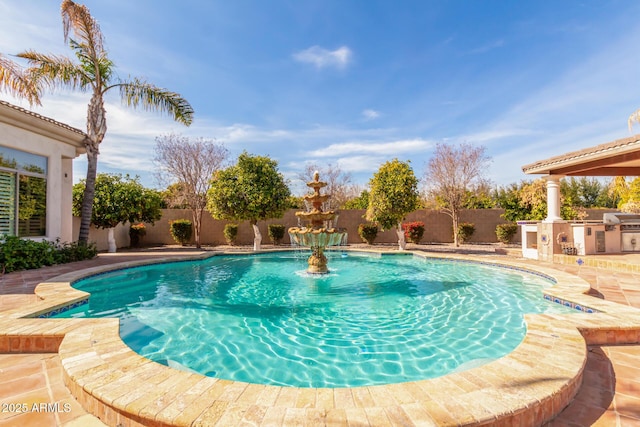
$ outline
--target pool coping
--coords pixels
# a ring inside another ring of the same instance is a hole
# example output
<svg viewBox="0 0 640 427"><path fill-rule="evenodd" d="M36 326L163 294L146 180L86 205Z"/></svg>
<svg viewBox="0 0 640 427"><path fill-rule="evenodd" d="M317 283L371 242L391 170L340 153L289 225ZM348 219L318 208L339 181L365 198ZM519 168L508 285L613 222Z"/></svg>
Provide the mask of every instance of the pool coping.
<svg viewBox="0 0 640 427"><path fill-rule="evenodd" d="M70 284L81 277L138 265L205 258L230 252L208 252L201 255L128 262L93 268L63 275L38 285L35 292L41 300L29 308L15 309L0 316L0 352L58 351L61 359L65 384L86 409L110 425L238 425L245 421L258 425L279 425L299 422L313 425L334 422L338 424L385 425L393 422L408 425L542 425L567 406L581 385L588 344L640 343L640 310L584 295L590 288L587 282L575 276L554 269L531 265L523 260L509 260L473 255L439 254L417 251L407 251L403 253L424 257L477 262L534 272L555 278L556 284L545 292L552 297L595 309L596 313L526 315L527 333L522 343L511 353L489 364L437 378L390 385L333 389L281 387L252 384L217 379L172 369L139 356L121 341L117 319L38 319L34 317L63 306L80 302L87 297L86 293L73 289ZM386 253L381 251L356 249L360 252Z"/></svg>

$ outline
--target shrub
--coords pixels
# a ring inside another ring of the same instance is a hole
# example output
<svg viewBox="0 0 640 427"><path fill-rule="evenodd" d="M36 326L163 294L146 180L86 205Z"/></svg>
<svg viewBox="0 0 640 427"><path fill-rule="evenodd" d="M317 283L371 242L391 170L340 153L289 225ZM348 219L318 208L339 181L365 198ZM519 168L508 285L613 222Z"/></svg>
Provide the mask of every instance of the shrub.
<svg viewBox="0 0 640 427"><path fill-rule="evenodd" d="M187 244L190 240L193 232L193 226L191 221L186 219L178 219L170 222L170 233L172 237L175 241L183 246Z"/></svg>
<svg viewBox="0 0 640 427"><path fill-rule="evenodd" d="M268 235L274 245L278 245L284 237L285 231L285 226L280 224L269 224L268 227Z"/></svg>
<svg viewBox="0 0 640 427"><path fill-rule="evenodd" d="M93 243L83 245L76 242L66 243L62 243L58 240L56 240L56 263L60 264L91 259L97 256L98 252L96 245Z"/></svg>
<svg viewBox="0 0 640 427"><path fill-rule="evenodd" d="M418 244L421 240L423 236L425 230L425 226L424 222L420 221L411 222L402 224L402 228L404 231L405 237L408 242Z"/></svg>
<svg viewBox="0 0 640 427"><path fill-rule="evenodd" d="M373 244L377 236L378 230L378 225L371 223L361 223L358 228L358 233L361 238L365 243L369 244Z"/></svg>
<svg viewBox="0 0 640 427"><path fill-rule="evenodd" d="M2 239L0 254L0 263L3 273L8 273L13 271L39 268L46 265L51 265L55 263L54 246L52 243L46 241L38 242L13 236L7 236Z"/></svg>
<svg viewBox="0 0 640 427"><path fill-rule="evenodd" d="M67 244L62 244L58 241L54 242L46 241L37 242L32 240L24 239L14 236L5 236L0 239L0 273L7 273L20 270L36 269L45 266L76 261L93 258L98 254L94 244L88 245L78 245L77 243Z"/></svg>
<svg viewBox="0 0 640 427"><path fill-rule="evenodd" d="M510 243L512 239L515 235L518 229L518 225L514 223L506 223L504 224L500 224L496 226L496 235L498 240L503 243L506 244Z"/></svg>
<svg viewBox="0 0 640 427"><path fill-rule="evenodd" d="M468 238L472 236L475 231L475 225L472 223L459 223L457 231L458 237L461 243L464 243Z"/></svg>
<svg viewBox="0 0 640 427"><path fill-rule="evenodd" d="M230 223L231 224L226 224L223 231L227 244L232 245L234 245L236 241L237 233L238 235L238 224L234 224Z"/></svg>
<svg viewBox="0 0 640 427"><path fill-rule="evenodd" d="M130 225L129 231L130 241L130 247L139 247L142 237L146 235L146 228L143 223L139 223Z"/></svg>

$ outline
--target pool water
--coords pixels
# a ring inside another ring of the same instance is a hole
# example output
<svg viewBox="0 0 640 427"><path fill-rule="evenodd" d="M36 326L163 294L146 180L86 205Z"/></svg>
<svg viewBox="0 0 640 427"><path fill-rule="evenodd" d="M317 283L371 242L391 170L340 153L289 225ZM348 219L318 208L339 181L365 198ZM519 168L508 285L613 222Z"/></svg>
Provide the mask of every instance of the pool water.
<svg viewBox="0 0 640 427"><path fill-rule="evenodd" d="M57 317L119 317L122 340L141 355L164 364L218 378L264 384L303 387L348 387L402 382L436 377L491 361L512 351L522 340L526 331L523 313L574 312L542 298L542 289L553 285L550 280L524 272L473 263L431 259L408 255L379 255L328 252L329 275L308 275L305 271L307 254L293 251L267 254L215 256L206 260L151 265L106 273L76 282L73 287L92 293L88 304L62 314Z"/></svg>

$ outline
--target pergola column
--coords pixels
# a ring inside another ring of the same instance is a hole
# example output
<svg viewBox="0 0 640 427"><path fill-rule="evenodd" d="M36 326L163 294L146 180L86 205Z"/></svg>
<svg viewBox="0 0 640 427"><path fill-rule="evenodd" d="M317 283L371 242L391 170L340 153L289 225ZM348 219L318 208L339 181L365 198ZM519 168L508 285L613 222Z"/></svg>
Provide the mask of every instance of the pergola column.
<svg viewBox="0 0 640 427"><path fill-rule="evenodd" d="M556 222L563 221L560 215L560 209L561 205L560 198L560 180L561 176L557 175L549 175L545 177L546 181L547 193L547 216L543 222Z"/></svg>

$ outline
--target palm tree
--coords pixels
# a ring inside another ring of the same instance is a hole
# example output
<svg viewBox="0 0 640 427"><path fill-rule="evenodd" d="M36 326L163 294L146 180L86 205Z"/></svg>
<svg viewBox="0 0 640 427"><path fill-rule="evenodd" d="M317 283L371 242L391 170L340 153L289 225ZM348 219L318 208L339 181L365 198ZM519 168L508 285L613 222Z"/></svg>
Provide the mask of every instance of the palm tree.
<svg viewBox="0 0 640 427"><path fill-rule="evenodd" d="M633 126L633 122L635 122L640 123L640 109L632 113L628 119L628 127L631 132Z"/></svg>
<svg viewBox="0 0 640 427"><path fill-rule="evenodd" d="M6 57L0 54L0 89L5 91L14 96L26 98L31 105L40 105L40 90L28 77L23 71L18 64Z"/></svg>
<svg viewBox="0 0 640 427"><path fill-rule="evenodd" d="M87 137L85 141L88 162L85 191L83 197L81 216L81 223L78 240L80 244L87 244L92 211L99 147L107 131L104 98L105 92L118 88L123 103L134 108L141 107L147 110L157 110L169 113L175 120L189 126L193 118L193 110L190 104L178 94L155 86L141 79L120 80L114 77L114 64L109 58L103 44L103 35L96 20L92 17L87 6L77 4L70 0L63 0L61 6L65 42L68 42L79 62L63 56L42 54L31 50L16 55L27 60L30 66L23 72L37 88L69 88L92 93L87 114ZM68 37L71 30L74 38Z"/></svg>

